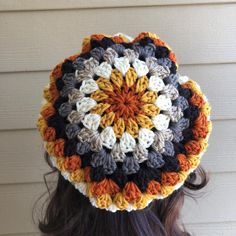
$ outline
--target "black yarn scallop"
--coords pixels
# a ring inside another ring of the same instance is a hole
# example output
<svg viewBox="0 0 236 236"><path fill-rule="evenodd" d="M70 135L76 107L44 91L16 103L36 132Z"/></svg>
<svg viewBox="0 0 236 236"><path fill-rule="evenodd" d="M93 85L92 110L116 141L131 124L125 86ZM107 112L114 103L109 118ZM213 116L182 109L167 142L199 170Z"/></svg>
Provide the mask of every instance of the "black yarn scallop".
<svg viewBox="0 0 236 236"><path fill-rule="evenodd" d="M123 171L122 169L118 167L113 173L113 174L108 176L108 178L112 179L118 186L122 189L128 181L128 177L127 176Z"/></svg>
<svg viewBox="0 0 236 236"><path fill-rule="evenodd" d="M65 97L59 96L56 100L53 105L56 110L60 110L59 109L61 105L62 104L68 101L68 97Z"/></svg>
<svg viewBox="0 0 236 236"><path fill-rule="evenodd" d="M173 142L175 153L176 155L182 153L182 154L186 154L186 150L183 144L181 143L177 143Z"/></svg>
<svg viewBox="0 0 236 236"><path fill-rule="evenodd" d="M102 166L98 166L100 167L91 167L90 172L90 177L92 181L98 182L104 180L106 177L104 170Z"/></svg>
<svg viewBox="0 0 236 236"><path fill-rule="evenodd" d="M149 37L146 37L142 38L139 42L139 43L141 46L145 46L149 44L149 43L153 43L153 40Z"/></svg>
<svg viewBox="0 0 236 236"><path fill-rule="evenodd" d="M87 153L83 155L80 155L81 159L81 168L84 168L88 166L91 166L90 162L91 164L91 157L92 153L90 152Z"/></svg>
<svg viewBox="0 0 236 236"><path fill-rule="evenodd" d="M186 88L182 88L180 84L178 89L180 96L182 96L186 98L187 100L192 96L192 92L191 89Z"/></svg>
<svg viewBox="0 0 236 236"><path fill-rule="evenodd" d="M75 71L75 69L72 61L70 60L65 60L65 61L62 65L62 66L61 70L63 75L66 73L74 73Z"/></svg>
<svg viewBox="0 0 236 236"><path fill-rule="evenodd" d="M162 170L163 171L178 172L180 171L180 165L178 159L176 157L166 156L163 155L163 159L165 162L164 166L161 168Z"/></svg>
<svg viewBox="0 0 236 236"><path fill-rule="evenodd" d="M58 78L55 83L56 85L57 90L60 91L63 89L64 85L65 85L63 80L61 79L63 78Z"/></svg>
<svg viewBox="0 0 236 236"><path fill-rule="evenodd" d="M48 126L49 127L53 127L55 129L56 133L56 139L62 138L66 139L67 137L65 132L66 124L65 119L61 117L61 116L57 113L48 118L47 122Z"/></svg>
<svg viewBox="0 0 236 236"><path fill-rule="evenodd" d="M156 58L164 58L169 56L170 50L166 47L160 46L156 46L156 49L155 54Z"/></svg>
<svg viewBox="0 0 236 236"><path fill-rule="evenodd" d="M64 152L65 156L69 156L76 155L76 154L77 138L73 138L73 139L66 140L64 147Z"/></svg>

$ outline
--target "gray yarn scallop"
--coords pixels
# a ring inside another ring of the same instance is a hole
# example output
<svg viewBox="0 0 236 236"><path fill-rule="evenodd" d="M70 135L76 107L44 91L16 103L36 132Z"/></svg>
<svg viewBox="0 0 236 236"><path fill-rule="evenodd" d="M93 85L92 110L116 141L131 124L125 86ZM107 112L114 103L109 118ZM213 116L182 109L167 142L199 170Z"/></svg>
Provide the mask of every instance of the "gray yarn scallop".
<svg viewBox="0 0 236 236"><path fill-rule="evenodd" d="M78 69L79 71L84 69L85 68L84 64L85 58L79 57L73 62L73 64L77 71Z"/></svg>
<svg viewBox="0 0 236 236"><path fill-rule="evenodd" d="M103 148L100 152L94 153L92 154L91 159L91 163L92 167L94 167L103 166L104 162L105 159L107 154L105 150Z"/></svg>
<svg viewBox="0 0 236 236"><path fill-rule="evenodd" d="M68 96L73 90L75 88L74 85L65 85L60 92L60 95L63 97L68 97Z"/></svg>
<svg viewBox="0 0 236 236"><path fill-rule="evenodd" d="M140 145L137 145L133 153L135 159L140 163L146 160L148 156L148 150L139 144Z"/></svg>
<svg viewBox="0 0 236 236"><path fill-rule="evenodd" d="M167 111L163 111L163 114L165 114L169 116L172 122L178 122L178 121L182 116L183 118L183 113L180 107L174 106L173 106Z"/></svg>
<svg viewBox="0 0 236 236"><path fill-rule="evenodd" d="M73 89L72 89L70 93L68 95L69 99L69 103L74 104L79 100L83 98L85 96L84 93L75 88Z"/></svg>
<svg viewBox="0 0 236 236"><path fill-rule="evenodd" d="M180 119L179 120L175 125L175 127L177 127L182 131L187 128L189 127L189 119L183 117Z"/></svg>
<svg viewBox="0 0 236 236"><path fill-rule="evenodd" d="M158 168L162 167L165 163L165 161L163 159L162 155L160 153L153 150L149 152L148 155L148 159L146 163L148 167L154 168Z"/></svg>
<svg viewBox="0 0 236 236"><path fill-rule="evenodd" d="M134 60L139 58L139 56L138 52L128 48L129 49L125 49L123 53L125 57L127 57L128 58L130 63L132 64L134 61Z"/></svg>
<svg viewBox="0 0 236 236"><path fill-rule="evenodd" d="M108 47L104 53L103 57L106 62L110 64L114 64L114 59L118 57L118 53L113 49L114 48Z"/></svg>
<svg viewBox="0 0 236 236"><path fill-rule="evenodd" d="M145 58L150 57L154 57L155 55L156 46L154 44L150 43L149 44L145 46L143 51L143 55Z"/></svg>
<svg viewBox="0 0 236 236"><path fill-rule="evenodd" d="M119 55L122 55L124 50L125 50L125 47L121 44L114 44L110 46L110 47L116 51Z"/></svg>
<svg viewBox="0 0 236 236"><path fill-rule="evenodd" d="M168 66L166 67L171 68L172 64L172 61L168 58L158 58L157 61L158 64L162 66Z"/></svg>
<svg viewBox="0 0 236 236"><path fill-rule="evenodd" d="M173 133L172 130L168 129L164 130L158 132L160 132L162 136L165 141L172 141L173 137Z"/></svg>
<svg viewBox="0 0 236 236"><path fill-rule="evenodd" d="M66 117L67 116L71 113L72 109L72 105L70 103L66 102L67 103L62 103L58 110L59 113L62 117Z"/></svg>
<svg viewBox="0 0 236 236"><path fill-rule="evenodd" d="M165 141L165 147L164 148L165 150L163 154L169 156L174 156L175 153L173 143L169 141Z"/></svg>
<svg viewBox="0 0 236 236"><path fill-rule="evenodd" d="M83 142L82 144L82 142L78 142L76 147L76 151L79 155L83 155L90 152L90 146L87 142Z"/></svg>
<svg viewBox="0 0 236 236"><path fill-rule="evenodd" d="M143 47L138 43L136 43L132 45L132 49L139 54L139 57L144 57L145 56L144 47Z"/></svg>
<svg viewBox="0 0 236 236"><path fill-rule="evenodd" d="M189 106L189 104L186 98L182 96L180 96L171 103L176 106L181 108L181 110L184 110L188 108Z"/></svg>
<svg viewBox="0 0 236 236"><path fill-rule="evenodd" d="M68 139L72 139L77 136L80 131L80 127L76 124L72 124L70 123L66 125L65 131L68 138Z"/></svg>
<svg viewBox="0 0 236 236"><path fill-rule="evenodd" d="M97 47L93 49L90 51L91 56L97 60L98 61L100 61L102 58L105 51L102 47Z"/></svg>
<svg viewBox="0 0 236 236"><path fill-rule="evenodd" d="M107 154L104 157L103 162L103 166L105 174L111 175L109 174L111 174L115 171L117 167L116 163L112 157L109 153L105 153Z"/></svg>
<svg viewBox="0 0 236 236"><path fill-rule="evenodd" d="M183 140L183 138L182 131L177 129L172 129L173 133L173 140L171 141L176 142L177 142L177 143Z"/></svg>
<svg viewBox="0 0 236 236"><path fill-rule="evenodd" d="M164 94L168 96L171 100L175 100L179 95L179 93L177 89L171 84L167 84L161 92L161 94Z"/></svg>
<svg viewBox="0 0 236 236"><path fill-rule="evenodd" d="M93 136L90 138L91 150L97 152L101 151L101 150L103 147L103 142L101 138L99 133L96 131L95 131Z"/></svg>
<svg viewBox="0 0 236 236"><path fill-rule="evenodd" d="M68 85L73 87L74 86L76 81L75 78L75 74L73 73L66 73L68 74L64 74L64 77L63 75L62 79L65 85Z"/></svg>
<svg viewBox="0 0 236 236"><path fill-rule="evenodd" d="M176 88L178 88L179 84L178 81L179 75L177 74L170 74L169 76L164 79L164 82L167 84L171 84Z"/></svg>
<svg viewBox="0 0 236 236"><path fill-rule="evenodd" d="M122 166L122 170L123 170L125 174L133 174L137 173L140 168L138 161L133 157L131 156L126 156L126 158L125 158Z"/></svg>
<svg viewBox="0 0 236 236"><path fill-rule="evenodd" d="M73 110L69 115L68 114L67 120L71 123L77 124L80 123L84 116L84 113Z"/></svg>

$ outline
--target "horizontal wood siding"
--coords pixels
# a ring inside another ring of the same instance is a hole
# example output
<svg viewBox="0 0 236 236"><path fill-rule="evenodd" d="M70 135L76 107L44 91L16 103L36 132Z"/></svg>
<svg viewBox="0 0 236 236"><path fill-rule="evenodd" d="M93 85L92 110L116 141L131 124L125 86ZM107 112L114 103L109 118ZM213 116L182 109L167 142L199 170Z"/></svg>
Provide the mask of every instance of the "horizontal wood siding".
<svg viewBox="0 0 236 236"><path fill-rule="evenodd" d="M210 177L209 185L201 192L202 196L197 203L187 198L182 215L187 228L196 236L236 236L236 207L234 203L236 194L236 147L236 39L236 1L231 0L133 0L129 1L121 0L93 0L89 1L77 0L58 0L56 5L53 0L0 0L0 161L0 236L39 236L38 230L32 221L31 213L34 202L46 189L43 180L43 174L50 170L43 158L43 149L41 139L36 129L36 122L41 104L43 87L48 83L50 70L65 57L80 51L82 38L93 33L101 33L113 34L121 31L135 37L140 31L151 31L156 33L164 40L169 43L176 53L180 68L179 72L197 81L207 95L212 106L213 131L208 149L202 160L202 165L209 171ZM47 177L53 185L54 178Z"/></svg>

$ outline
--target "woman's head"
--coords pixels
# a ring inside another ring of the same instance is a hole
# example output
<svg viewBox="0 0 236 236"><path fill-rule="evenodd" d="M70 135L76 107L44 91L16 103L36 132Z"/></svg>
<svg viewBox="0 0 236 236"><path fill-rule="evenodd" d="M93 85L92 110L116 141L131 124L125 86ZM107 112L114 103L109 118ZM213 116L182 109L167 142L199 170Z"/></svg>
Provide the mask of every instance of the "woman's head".
<svg viewBox="0 0 236 236"><path fill-rule="evenodd" d="M125 236L179 236L190 235L185 229L179 217L184 202L185 196L196 197L194 193L207 185L208 178L204 170L200 167L191 174L180 189L176 190L168 198L153 201L149 206L142 210L138 210L129 212L125 211L118 211L114 213L96 208L92 206L88 198L75 189L51 164L47 153L45 153L46 160L52 169L52 172L45 174L57 175L57 181L49 191L49 195L43 207L38 202L37 207L41 211L41 215L38 226L42 235L63 236L116 236L120 235Z"/></svg>

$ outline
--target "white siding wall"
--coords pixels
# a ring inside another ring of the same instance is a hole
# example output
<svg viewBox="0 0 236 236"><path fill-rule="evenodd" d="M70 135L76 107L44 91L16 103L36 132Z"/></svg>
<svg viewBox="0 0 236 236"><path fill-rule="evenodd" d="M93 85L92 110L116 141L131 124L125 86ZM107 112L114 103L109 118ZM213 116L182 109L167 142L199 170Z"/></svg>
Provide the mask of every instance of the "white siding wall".
<svg viewBox="0 0 236 236"><path fill-rule="evenodd" d="M193 201L186 201L183 215L188 229L198 236L236 236L236 207L235 203L236 189L236 159L235 155L236 129L236 1L212 0L128 0L93 0L89 1L77 0L7 0L0 0L0 235L29 236L38 235L37 230L33 225L31 219L31 210L34 200L45 190L42 174L48 170L42 158L42 149L41 140L35 128L35 124L40 105L43 87L48 81L49 70L62 59L80 50L81 41L84 36L101 32L109 34L120 32L135 36L142 31L151 31L156 33L171 46L177 54L181 72L188 75L201 84L203 90L208 96L213 108L213 130L208 151L203 160L203 164L211 173L211 180L198 204Z"/></svg>

